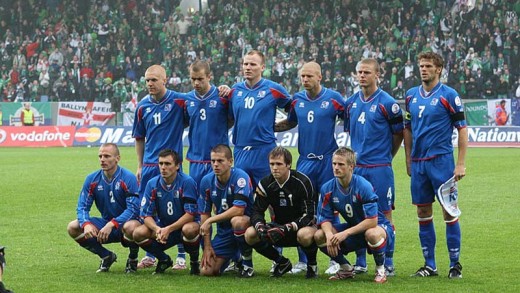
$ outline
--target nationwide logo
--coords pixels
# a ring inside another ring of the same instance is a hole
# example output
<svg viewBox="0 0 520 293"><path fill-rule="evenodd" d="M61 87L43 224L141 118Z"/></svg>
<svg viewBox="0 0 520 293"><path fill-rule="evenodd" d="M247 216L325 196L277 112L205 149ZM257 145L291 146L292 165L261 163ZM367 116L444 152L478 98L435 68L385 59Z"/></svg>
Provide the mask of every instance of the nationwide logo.
<svg viewBox="0 0 520 293"><path fill-rule="evenodd" d="M75 140L79 142L97 142L101 137L102 132L100 128L96 127L89 127L91 128L86 127L82 127L78 129L77 130L75 134Z"/></svg>

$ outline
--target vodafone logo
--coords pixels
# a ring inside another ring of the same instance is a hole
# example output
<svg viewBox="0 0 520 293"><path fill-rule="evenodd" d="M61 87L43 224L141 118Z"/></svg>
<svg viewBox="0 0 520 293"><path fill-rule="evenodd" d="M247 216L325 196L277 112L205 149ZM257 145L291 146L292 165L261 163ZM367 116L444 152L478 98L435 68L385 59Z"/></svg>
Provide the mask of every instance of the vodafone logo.
<svg viewBox="0 0 520 293"><path fill-rule="evenodd" d="M4 142L6 140L7 136L7 134L5 130L1 129L0 130L0 144Z"/></svg>
<svg viewBox="0 0 520 293"><path fill-rule="evenodd" d="M96 127L86 128L88 127L83 127L81 128L80 128L76 131L75 136L76 141L81 142L90 142L92 143L98 141L101 137L102 132L100 128Z"/></svg>

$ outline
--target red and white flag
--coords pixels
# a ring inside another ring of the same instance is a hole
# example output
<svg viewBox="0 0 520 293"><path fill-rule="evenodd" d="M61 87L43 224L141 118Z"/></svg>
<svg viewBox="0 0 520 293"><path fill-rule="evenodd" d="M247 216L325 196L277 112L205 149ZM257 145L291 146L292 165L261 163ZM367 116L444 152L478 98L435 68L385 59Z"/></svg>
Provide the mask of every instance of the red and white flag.
<svg viewBox="0 0 520 293"><path fill-rule="evenodd" d="M111 105L110 103L98 102L59 102L57 125L61 126L62 125L106 125L109 121L115 117L115 112L112 112Z"/></svg>

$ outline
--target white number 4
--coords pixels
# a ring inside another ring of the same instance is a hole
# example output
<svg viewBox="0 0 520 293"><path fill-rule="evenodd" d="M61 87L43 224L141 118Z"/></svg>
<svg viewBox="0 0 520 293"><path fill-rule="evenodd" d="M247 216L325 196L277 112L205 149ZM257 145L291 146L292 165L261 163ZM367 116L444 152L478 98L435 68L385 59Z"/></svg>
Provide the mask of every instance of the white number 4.
<svg viewBox="0 0 520 293"><path fill-rule="evenodd" d="M362 124L365 124L366 119L365 114L365 112L361 112L361 113L357 120Z"/></svg>

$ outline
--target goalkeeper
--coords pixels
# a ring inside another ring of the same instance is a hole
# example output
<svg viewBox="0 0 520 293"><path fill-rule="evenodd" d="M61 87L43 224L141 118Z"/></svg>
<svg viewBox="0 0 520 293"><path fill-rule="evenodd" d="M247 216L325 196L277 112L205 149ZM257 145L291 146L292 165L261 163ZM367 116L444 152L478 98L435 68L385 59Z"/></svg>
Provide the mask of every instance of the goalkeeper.
<svg viewBox="0 0 520 293"><path fill-rule="evenodd" d="M282 147L275 147L269 154L269 161L271 174L261 180L257 186L251 219L252 226L248 228L245 234L246 242L250 245L259 253L276 263L271 277L279 277L293 269L290 261L279 253L274 246L283 247L292 247L301 246L308 259L306 278L317 278L317 263L316 259L317 247L314 242L313 236L316 230L315 223L315 206L316 193L310 179L302 173L291 169L292 155L288 150ZM266 223L265 218L265 212L270 205L274 212L274 222Z"/></svg>

